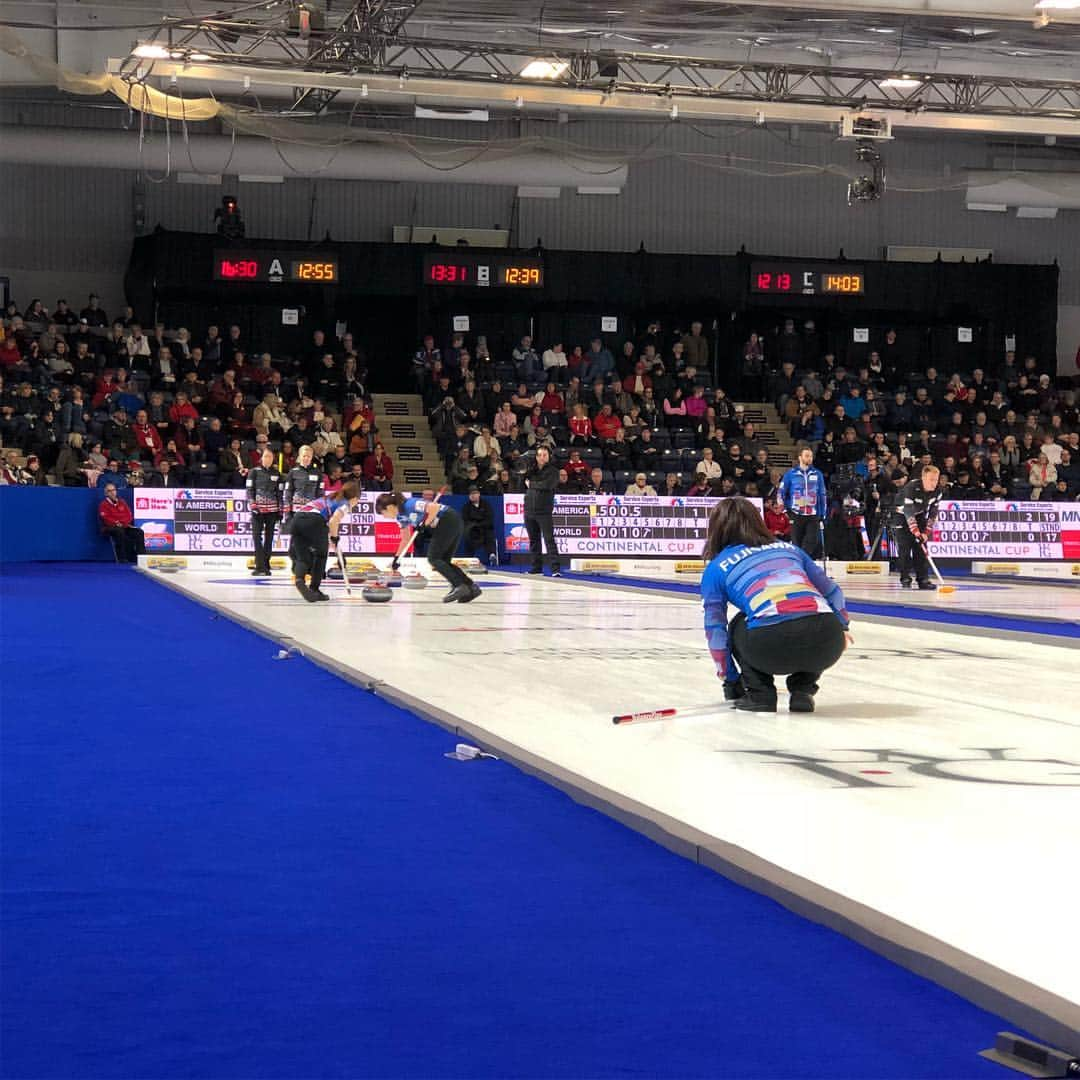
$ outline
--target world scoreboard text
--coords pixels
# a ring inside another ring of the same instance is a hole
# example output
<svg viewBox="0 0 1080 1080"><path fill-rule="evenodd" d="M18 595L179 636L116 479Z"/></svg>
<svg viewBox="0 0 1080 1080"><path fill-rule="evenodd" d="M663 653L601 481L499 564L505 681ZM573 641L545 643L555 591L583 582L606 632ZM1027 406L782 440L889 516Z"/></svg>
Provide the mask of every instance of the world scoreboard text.
<svg viewBox="0 0 1080 1080"><path fill-rule="evenodd" d="M560 554L572 556L607 556L626 555L668 557L699 557L705 544L709 516L718 499L661 496L655 497L588 495L556 495L553 517L554 532ZM504 534L506 550L510 554L529 551L529 544L524 522L524 495L504 496ZM756 506L761 511L760 500L750 499Z"/></svg>
<svg viewBox="0 0 1080 1080"><path fill-rule="evenodd" d="M1080 505L1073 503L982 501L943 501L939 505L937 518L931 532L930 551L934 557L970 559L1080 560Z"/></svg>
<svg viewBox="0 0 1080 1080"><path fill-rule="evenodd" d="M250 555L254 553L250 513L244 491L231 489L175 489L135 488L134 493L134 524L144 531L147 551L152 554L198 552L220 554ZM375 517L373 495L364 495L355 511L345 517L340 530L341 549L346 553L393 554L400 539L400 530L395 521ZM290 539L279 530L275 531L274 552L287 553Z"/></svg>

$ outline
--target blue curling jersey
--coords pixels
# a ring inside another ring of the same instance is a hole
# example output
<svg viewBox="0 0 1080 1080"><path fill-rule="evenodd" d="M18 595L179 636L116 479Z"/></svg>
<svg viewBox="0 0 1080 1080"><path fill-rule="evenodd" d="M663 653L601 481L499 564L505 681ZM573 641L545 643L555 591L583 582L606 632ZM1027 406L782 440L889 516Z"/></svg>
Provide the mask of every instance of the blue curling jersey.
<svg viewBox="0 0 1080 1080"><path fill-rule="evenodd" d="M846 630L849 620L843 592L803 550L789 543L782 541L762 546L732 545L723 550L706 566L701 585L706 637L720 677L734 678L728 643L728 603L746 614L749 629L828 612L836 613Z"/></svg>
<svg viewBox="0 0 1080 1080"><path fill-rule="evenodd" d="M780 496L787 511L797 515L817 515L824 518L827 512L827 484L821 471L813 467L804 470L801 466L796 466L784 473L779 486Z"/></svg>
<svg viewBox="0 0 1080 1080"><path fill-rule="evenodd" d="M424 521L428 508L432 505L437 505L437 518L448 508L443 504L415 497L405 499L397 518L398 524L403 528L409 527L415 529Z"/></svg>

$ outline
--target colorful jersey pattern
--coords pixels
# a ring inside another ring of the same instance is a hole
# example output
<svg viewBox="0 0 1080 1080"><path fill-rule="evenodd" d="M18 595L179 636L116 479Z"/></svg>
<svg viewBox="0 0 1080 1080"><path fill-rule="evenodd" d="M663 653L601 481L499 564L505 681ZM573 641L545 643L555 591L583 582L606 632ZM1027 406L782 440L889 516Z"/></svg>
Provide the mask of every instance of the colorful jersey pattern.
<svg viewBox="0 0 1080 1080"><path fill-rule="evenodd" d="M791 513L799 515L815 515L825 517L827 510L827 485L823 474L817 469L813 467L804 470L801 466L790 468L783 476L779 488L780 495L786 509Z"/></svg>
<svg viewBox="0 0 1080 1080"><path fill-rule="evenodd" d="M295 513L311 513L318 514L328 521L338 509L347 506L347 500L341 499L335 499L329 496L323 496L303 504L297 509Z"/></svg>
<svg viewBox="0 0 1080 1080"><path fill-rule="evenodd" d="M735 678L728 643L728 603L746 613L748 629L834 611L846 628L849 621L842 591L802 549L783 541L758 547L738 545L725 548L710 562L703 575L701 589L704 609L706 638L720 677Z"/></svg>

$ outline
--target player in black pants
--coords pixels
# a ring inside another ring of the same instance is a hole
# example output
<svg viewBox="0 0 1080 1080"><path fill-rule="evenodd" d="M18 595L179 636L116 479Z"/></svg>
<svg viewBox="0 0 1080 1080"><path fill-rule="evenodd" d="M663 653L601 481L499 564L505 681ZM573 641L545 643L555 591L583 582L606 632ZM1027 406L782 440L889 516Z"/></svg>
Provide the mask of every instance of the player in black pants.
<svg viewBox="0 0 1080 1080"><path fill-rule="evenodd" d="M275 458L273 451L266 449L260 457L260 465L250 470L247 477L246 487L255 553L253 576L269 576L271 572L270 561L273 549L274 532L281 519L281 489L282 477L274 464Z"/></svg>
<svg viewBox="0 0 1080 1080"><path fill-rule="evenodd" d="M899 554L898 560L901 586L911 586L913 569L919 589L932 590L937 587L930 579L930 569L924 545L928 543L931 530L942 494L939 487L940 471L935 465L925 465L919 479L910 481L899 492L894 514L894 531Z"/></svg>
<svg viewBox="0 0 1080 1080"><path fill-rule="evenodd" d="M481 595L481 591L469 577L452 562L462 539L464 528L462 518L452 507L439 503L436 499L404 498L398 493L386 493L376 498L375 509L377 514L386 518L396 518L402 530L401 539L392 562L392 569L398 570L400 558L410 545L413 529L430 529L427 556L430 566L448 581L451 587L443 599L443 603L454 602L468 603Z"/></svg>
<svg viewBox="0 0 1080 1080"><path fill-rule="evenodd" d="M352 480L343 485L337 497L321 496L301 506L293 516L292 541L293 572L296 588L307 602L326 601L330 599L320 588L324 575L331 541L337 539L341 522L345 514L355 509L359 500L359 485Z"/></svg>
<svg viewBox="0 0 1080 1080"><path fill-rule="evenodd" d="M558 468L550 459L550 451L542 445L535 451L535 461L528 470L526 476L527 488L524 507L524 522L529 538L532 563L529 573L542 574L545 549L554 577L561 576L558 548L554 533L553 518L555 489L558 483Z"/></svg>

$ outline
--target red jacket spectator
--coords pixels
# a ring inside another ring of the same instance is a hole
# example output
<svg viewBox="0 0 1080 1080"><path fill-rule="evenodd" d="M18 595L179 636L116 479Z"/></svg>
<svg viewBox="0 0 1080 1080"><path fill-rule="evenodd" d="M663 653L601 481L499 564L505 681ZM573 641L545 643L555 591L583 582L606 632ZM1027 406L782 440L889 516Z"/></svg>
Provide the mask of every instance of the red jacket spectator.
<svg viewBox="0 0 1080 1080"><path fill-rule="evenodd" d="M198 421L199 417L199 412L189 401L175 403L170 407L169 414L170 421L178 426L182 425L184 418L191 417Z"/></svg>
<svg viewBox="0 0 1080 1080"><path fill-rule="evenodd" d="M132 511L125 501L119 499L113 500L106 498L99 504L98 516L103 530L118 527L128 527L132 525L133 519Z"/></svg>
<svg viewBox="0 0 1080 1080"><path fill-rule="evenodd" d="M381 482L385 481L390 482L393 478L393 461L384 451L381 445L377 445L375 451L367 456L364 461L363 469L365 480Z"/></svg>
<svg viewBox="0 0 1080 1080"><path fill-rule="evenodd" d="M587 439L591 439L593 432L593 425L591 420L587 417L576 416L569 419L569 428L573 436Z"/></svg>
<svg viewBox="0 0 1080 1080"><path fill-rule="evenodd" d="M22 356L16 340L13 336L7 337L0 343L0 362L5 368L15 366L21 362Z"/></svg>
<svg viewBox="0 0 1080 1080"><path fill-rule="evenodd" d="M593 423L594 430L599 438L603 440L612 439L615 437L615 433L623 427L622 422L620 418L612 413L607 415L603 411L597 415Z"/></svg>
<svg viewBox="0 0 1080 1080"><path fill-rule="evenodd" d="M791 523L786 513L769 503L765 508L764 521L767 529L775 536L780 539L789 539L791 531Z"/></svg>
<svg viewBox="0 0 1080 1080"><path fill-rule="evenodd" d="M114 372L106 371L96 380L95 389L91 404L94 409L101 408L109 397L118 390L118 385L114 379Z"/></svg>
<svg viewBox="0 0 1080 1080"><path fill-rule="evenodd" d="M565 411L565 405L563 397L557 392L545 393L541 401L541 408L544 413L553 413L560 414Z"/></svg>
<svg viewBox="0 0 1080 1080"><path fill-rule="evenodd" d="M157 455L162 449L163 444L159 433L154 425L147 423L142 425L133 423L132 428L135 435L136 443L141 452L148 452L152 455Z"/></svg>

